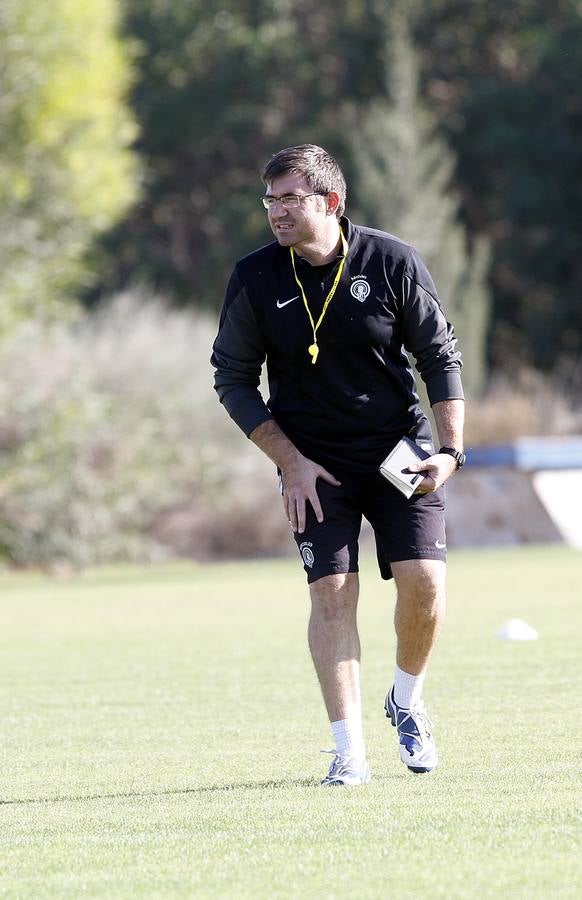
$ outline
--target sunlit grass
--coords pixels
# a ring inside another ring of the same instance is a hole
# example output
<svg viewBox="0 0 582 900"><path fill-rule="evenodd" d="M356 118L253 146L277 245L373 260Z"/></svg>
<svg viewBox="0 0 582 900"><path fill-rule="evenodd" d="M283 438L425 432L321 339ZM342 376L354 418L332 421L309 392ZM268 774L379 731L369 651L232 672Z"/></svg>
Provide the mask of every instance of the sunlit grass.
<svg viewBox="0 0 582 900"><path fill-rule="evenodd" d="M298 562L100 570L63 582L32 575L1 577L1 713L3 897L210 897L255 898L578 897L582 894L581 715L580 662L582 556L563 548L456 553L451 558L448 621L427 681L425 697L436 728L442 765L429 777L412 777L399 761L393 732L383 715L382 703L393 670L392 587L380 582L371 563L364 563L360 612L366 735L374 779L368 787L350 791L321 789L318 784L330 761L317 752L332 743L306 646L307 598ZM537 643L499 642L494 635L501 622L516 615L529 621L541 634Z"/></svg>

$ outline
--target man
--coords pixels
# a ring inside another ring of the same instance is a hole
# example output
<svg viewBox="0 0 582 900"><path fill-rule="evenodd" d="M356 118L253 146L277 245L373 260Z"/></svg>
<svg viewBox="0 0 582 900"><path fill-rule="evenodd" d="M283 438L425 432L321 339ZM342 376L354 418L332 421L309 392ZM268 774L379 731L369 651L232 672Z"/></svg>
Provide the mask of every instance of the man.
<svg viewBox="0 0 582 900"><path fill-rule="evenodd" d="M280 150L268 163L261 177L267 191L262 199L276 241L238 261L229 284L212 357L217 394L233 419L279 469L285 511L306 570L312 605L308 632L309 644L336 744L333 761L323 785L360 785L370 780L362 727L359 675L360 647L356 619L358 596L358 537L363 514L374 529L380 573L384 579L394 577L397 590L395 617L397 648L395 677L385 701L386 714L397 729L401 759L412 772L429 772L437 765L437 752L421 697L427 664L443 621L445 605L445 568L444 483L462 463L463 394L460 377L461 360L430 275L414 249L392 235L352 224L343 214L347 187L339 165L325 150L312 144ZM408 436L432 454L410 470L422 472L421 487L409 500L379 474L380 464L402 436ZM430 426L420 407L405 349L411 352L426 383L442 449L434 453ZM260 371L266 358L270 395L266 406L258 391Z"/></svg>

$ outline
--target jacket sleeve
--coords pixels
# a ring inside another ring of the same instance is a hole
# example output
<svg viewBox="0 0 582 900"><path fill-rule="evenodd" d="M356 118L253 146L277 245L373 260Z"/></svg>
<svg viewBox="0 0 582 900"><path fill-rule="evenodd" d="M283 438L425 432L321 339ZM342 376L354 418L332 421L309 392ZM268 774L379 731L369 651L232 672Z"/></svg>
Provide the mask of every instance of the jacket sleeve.
<svg viewBox="0 0 582 900"><path fill-rule="evenodd" d="M246 286L235 269L228 286L220 320L218 333L214 343L211 363L215 370L214 386L220 400L231 417L247 436L260 424L272 417L258 389L261 371L266 356L265 343Z"/></svg>
<svg viewBox="0 0 582 900"><path fill-rule="evenodd" d="M452 399L464 399L461 377L462 360L460 351L456 347L456 340L453 327L445 318L434 283L425 265L416 252L411 250L405 264L402 280L402 303L403 341L405 349L414 355L416 367L426 385L428 395L431 406L440 401Z"/></svg>

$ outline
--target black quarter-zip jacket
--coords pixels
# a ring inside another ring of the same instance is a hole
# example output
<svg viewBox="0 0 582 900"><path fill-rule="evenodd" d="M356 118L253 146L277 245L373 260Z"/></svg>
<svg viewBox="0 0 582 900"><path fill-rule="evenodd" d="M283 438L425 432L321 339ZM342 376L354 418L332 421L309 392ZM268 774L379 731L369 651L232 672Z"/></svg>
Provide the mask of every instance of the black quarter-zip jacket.
<svg viewBox="0 0 582 900"><path fill-rule="evenodd" d="M375 470L400 437L432 441L430 425L420 406L406 350L415 358L416 368L425 382L430 403L463 398L460 370L462 365L452 325L447 322L429 272L415 249L391 234L352 224L345 216L340 223L349 247L340 282L316 334L320 352L314 366L307 349L313 342L313 330L292 270L290 250L274 242L239 260L230 279L211 360L215 373L215 388L230 416L248 436L261 423L272 418L305 456L335 471L369 472ZM317 268L296 256L297 272L316 323L341 259ZM270 397L265 405L258 388L262 365L266 361Z"/></svg>

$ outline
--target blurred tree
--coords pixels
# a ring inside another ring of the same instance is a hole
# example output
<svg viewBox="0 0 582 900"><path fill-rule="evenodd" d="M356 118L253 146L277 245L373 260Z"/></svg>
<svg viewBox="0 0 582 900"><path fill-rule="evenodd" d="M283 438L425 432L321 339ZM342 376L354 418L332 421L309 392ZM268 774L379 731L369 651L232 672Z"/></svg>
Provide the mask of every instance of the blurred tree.
<svg viewBox="0 0 582 900"><path fill-rule="evenodd" d="M271 238L256 196L261 191L257 173L267 157L283 145L308 140L326 144L342 160L351 185L356 169L349 150L354 119L349 111L386 96L382 59L382 20L395 6L370 0L323 0L315 5L305 0L224 0L217 6L198 0L126 0L126 30L140 46L133 106L143 133L136 146L146 170L145 194L122 225L108 234L102 247L107 270L94 296L142 280L182 302L218 307L233 259ZM467 3L463 0L427 0L417 4L416 41L422 72L420 94L437 118L444 138L456 155L452 176L459 193L473 261L486 265L482 235L491 239L492 328L488 342L490 363L512 366L516 357L550 369L559 355L579 356L582 348L581 306L582 274L578 261L582 121L579 86L582 74L581 10L579 0L525 0Z"/></svg>
<svg viewBox="0 0 582 900"><path fill-rule="evenodd" d="M371 63L380 50L373 26L375 15L368 0L345 0L338 15L336 0L323 0L315 6L307 0L224 0L218 8L200 0L127 0L127 31L140 45L137 61L138 78L133 95L134 108L142 130L137 146L146 170L146 194L125 222L105 239L104 250L116 266L100 285L103 295L130 281L142 281L182 302L216 308L221 304L228 275L235 258L272 239L259 198L262 190L258 173L270 155L285 145L311 140L339 153L343 147L342 108L346 97L364 99L379 90L377 68Z"/></svg>
<svg viewBox="0 0 582 900"><path fill-rule="evenodd" d="M90 282L96 275L86 254L94 235L110 227L128 207L136 192L136 164L128 148L137 130L122 102L130 80L125 51L117 37L117 0L102 0L97 4L58 0L46 5L29 0L3 0L0 18L0 336L6 333L21 319L68 315L75 306L66 300L67 293Z"/></svg>
<svg viewBox="0 0 582 900"><path fill-rule="evenodd" d="M462 195L464 218L471 232L488 232L493 242L491 281L494 299L490 360L496 369L512 370L519 360L549 371L560 361L572 370L578 367L582 348L582 269L580 262L582 191L582 7L578 0L516 0L510 5L497 1L468 4L462 0L427 0L416 30L423 49L424 85L442 124L445 136L459 156L455 180Z"/></svg>
<svg viewBox="0 0 582 900"><path fill-rule="evenodd" d="M418 60L410 29L410 0L395 0L385 15L385 93L355 113L353 155L357 170L356 191L361 221L394 233L418 247L434 278L449 318L453 321L464 355L463 379L468 393L476 394L484 382L489 299L486 281L489 255L486 239L478 238L469 248L465 229L459 221L459 200L451 184L456 159L445 141L435 133L435 122L419 95Z"/></svg>

